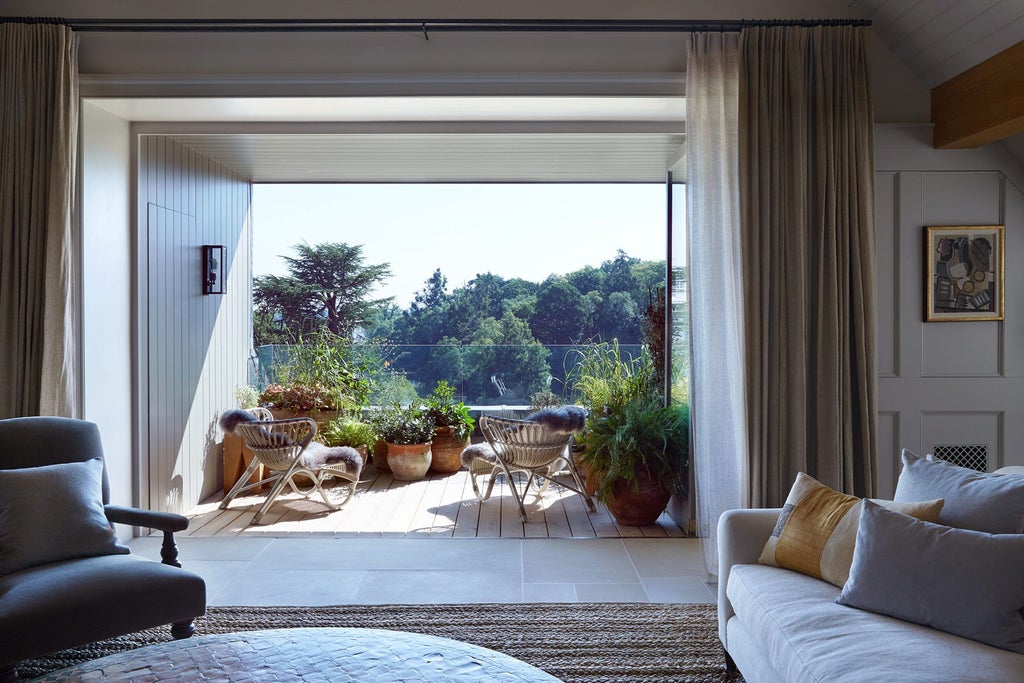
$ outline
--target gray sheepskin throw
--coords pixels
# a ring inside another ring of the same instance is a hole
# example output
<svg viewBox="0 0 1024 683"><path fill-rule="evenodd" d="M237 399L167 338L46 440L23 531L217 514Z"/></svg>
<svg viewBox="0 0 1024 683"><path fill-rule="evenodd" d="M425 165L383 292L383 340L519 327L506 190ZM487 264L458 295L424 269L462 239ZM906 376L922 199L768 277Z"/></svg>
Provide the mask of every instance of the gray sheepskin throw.
<svg viewBox="0 0 1024 683"><path fill-rule="evenodd" d="M583 430L588 411L579 406L571 405L569 406L545 407L527 416L523 420L539 423L552 432L562 434L568 434L577 433Z"/></svg>
<svg viewBox="0 0 1024 683"><path fill-rule="evenodd" d="M467 447L461 453L460 458L463 466L469 468L474 459L482 459L490 463L496 463L497 459L494 451L490 444L485 442L481 442Z"/></svg>
<svg viewBox="0 0 1024 683"><path fill-rule="evenodd" d="M222 430L227 433L234 433L237 425L246 422L255 422L260 420L252 413L248 411L240 409L232 409L224 412L219 419L219 424Z"/></svg>
<svg viewBox="0 0 1024 683"><path fill-rule="evenodd" d="M343 463L347 470L358 477L362 470L363 460L358 451L348 446L329 447L317 442L311 442L306 448L302 456L304 467L315 470L327 465Z"/></svg>

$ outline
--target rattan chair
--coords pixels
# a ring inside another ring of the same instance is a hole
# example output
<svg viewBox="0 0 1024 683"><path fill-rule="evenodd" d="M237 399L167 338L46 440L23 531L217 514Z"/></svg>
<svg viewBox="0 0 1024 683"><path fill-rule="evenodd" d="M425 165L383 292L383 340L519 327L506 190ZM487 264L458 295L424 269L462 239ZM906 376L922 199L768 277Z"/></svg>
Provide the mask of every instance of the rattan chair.
<svg viewBox="0 0 1024 683"><path fill-rule="evenodd" d="M587 492L571 451L572 433L554 431L539 422L482 415L480 419L480 429L493 451L493 455L474 457L468 464L471 482L478 500L483 501L490 497L497 476L504 475L517 505L523 522L527 520L523 500L536 479L545 483L536 491L538 496L542 494L549 483L553 481L583 496L590 512L596 511L593 500ZM515 472L525 473L527 477L521 493L513 476ZM567 469L571 480L555 479L556 473ZM488 477L485 490L481 490L480 478Z"/></svg>
<svg viewBox="0 0 1024 683"><path fill-rule="evenodd" d="M351 462L310 457L309 449L317 430L316 422L309 418L280 419L238 423L235 429L254 456L249 466L221 502L220 509L226 509L235 497L244 492L270 485L271 489L251 522L257 525L287 484L295 494L308 496L315 492L319 494L326 506L336 510L344 506L354 495L360 472L359 467ZM256 483L247 483L261 464L268 475ZM295 482L296 477L308 479L311 483L305 490ZM334 478L341 480L332 486L324 486Z"/></svg>

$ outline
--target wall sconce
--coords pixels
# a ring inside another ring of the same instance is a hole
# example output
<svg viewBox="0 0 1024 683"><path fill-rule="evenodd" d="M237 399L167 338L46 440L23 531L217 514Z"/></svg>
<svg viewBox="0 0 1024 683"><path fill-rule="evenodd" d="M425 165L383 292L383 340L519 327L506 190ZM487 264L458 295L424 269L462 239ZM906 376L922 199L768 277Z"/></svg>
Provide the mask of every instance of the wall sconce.
<svg viewBox="0 0 1024 683"><path fill-rule="evenodd" d="M203 294L225 294L224 269L224 253L225 247L221 245L203 245L202 280Z"/></svg>

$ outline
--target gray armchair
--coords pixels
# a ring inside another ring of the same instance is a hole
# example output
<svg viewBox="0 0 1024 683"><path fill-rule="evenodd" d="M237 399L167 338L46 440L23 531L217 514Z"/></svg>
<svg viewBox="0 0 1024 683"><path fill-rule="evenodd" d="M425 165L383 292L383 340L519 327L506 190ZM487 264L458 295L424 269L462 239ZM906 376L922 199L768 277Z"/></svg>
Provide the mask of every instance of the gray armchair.
<svg viewBox="0 0 1024 683"><path fill-rule="evenodd" d="M92 422L56 417L29 417L0 420L0 682L17 680L16 668L19 661L92 642L170 623L174 638L190 637L194 631L193 619L206 611L205 580L179 567L173 533L188 528L188 519L180 515L109 505L109 489L99 431ZM163 531L162 564L135 556L117 542L109 527L113 522ZM87 491L83 496L93 506L75 517L69 529L79 528L90 513L99 520L83 534L53 535L65 527L61 515L81 502L62 503L61 489L45 485L57 481L67 484L64 498L75 498L83 480L63 476L69 470L93 482L100 491ZM94 534L101 545L92 548L80 537Z"/></svg>

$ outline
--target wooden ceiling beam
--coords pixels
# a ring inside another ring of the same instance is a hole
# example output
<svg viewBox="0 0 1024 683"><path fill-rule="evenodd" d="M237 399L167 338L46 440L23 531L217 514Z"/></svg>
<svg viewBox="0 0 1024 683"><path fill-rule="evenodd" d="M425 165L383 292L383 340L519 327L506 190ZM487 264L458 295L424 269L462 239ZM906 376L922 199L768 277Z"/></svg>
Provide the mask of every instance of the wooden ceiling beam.
<svg viewBox="0 0 1024 683"><path fill-rule="evenodd" d="M977 147L1024 131L1024 42L1020 42L938 86L931 91L931 115L934 126L933 146L938 149L968 148Z"/></svg>

